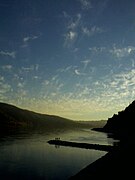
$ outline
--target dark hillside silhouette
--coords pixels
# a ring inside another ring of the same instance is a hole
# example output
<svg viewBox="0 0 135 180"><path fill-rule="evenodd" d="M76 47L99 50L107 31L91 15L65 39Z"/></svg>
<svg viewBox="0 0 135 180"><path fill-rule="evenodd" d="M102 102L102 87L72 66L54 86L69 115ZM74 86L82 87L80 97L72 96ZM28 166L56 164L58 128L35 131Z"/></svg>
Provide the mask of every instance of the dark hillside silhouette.
<svg viewBox="0 0 135 180"><path fill-rule="evenodd" d="M134 127L135 119L135 101L133 101L129 106L125 108L126 109L117 113L119 114L114 114L113 117L109 118L106 124L103 128L102 130L106 132L112 133L116 136L121 139L122 138L128 138L130 139L134 137L135 135L135 130L134 132L135 125Z"/></svg>
<svg viewBox="0 0 135 180"><path fill-rule="evenodd" d="M28 129L32 130L39 129L51 130L59 128L68 128L75 127L77 126L75 122L71 120L63 118L58 116L42 114L18 108L18 107L11 105L3 103L0 103L0 129L4 130L5 129L10 129L10 130L15 128L18 129Z"/></svg>
<svg viewBox="0 0 135 180"><path fill-rule="evenodd" d="M101 131L106 132L110 134L110 133L117 138L121 139L122 138L132 138L132 135L133 137L135 133L134 132L135 113L135 102L134 100L131 104L122 111L118 112L118 114L114 114L111 118L108 119L106 124L105 124L103 128L93 128L93 130Z"/></svg>
<svg viewBox="0 0 135 180"><path fill-rule="evenodd" d="M58 116L42 114L33 112L28 110L18 108L18 107L8 104L4 103L0 103L0 127L3 128L3 127L7 128L7 127L11 129L12 128L19 128L17 127L26 128L24 127L31 128L55 128L60 127L64 128L69 127L75 127L76 125L76 123L74 121L64 118Z"/></svg>

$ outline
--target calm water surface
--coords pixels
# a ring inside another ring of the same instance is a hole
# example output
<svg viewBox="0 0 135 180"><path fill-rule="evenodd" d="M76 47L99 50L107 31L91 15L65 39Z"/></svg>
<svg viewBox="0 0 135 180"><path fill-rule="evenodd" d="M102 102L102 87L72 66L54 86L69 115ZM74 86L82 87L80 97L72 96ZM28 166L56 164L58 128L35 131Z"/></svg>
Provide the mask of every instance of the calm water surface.
<svg viewBox="0 0 135 180"><path fill-rule="evenodd" d="M57 147L53 145L48 145L47 141L56 137L60 137L63 140L67 140L79 142L95 143L102 144L113 144L113 139L108 139L106 134L85 129L80 130L63 132L57 131L58 132L35 133L31 135L25 133L21 133L14 135L0 136L0 180L11 179L24 179L22 180L29 179L34 179L57 180L67 180L70 176L74 175L82 169L102 156L106 154L106 152L102 151L82 149L77 148L65 147Z"/></svg>

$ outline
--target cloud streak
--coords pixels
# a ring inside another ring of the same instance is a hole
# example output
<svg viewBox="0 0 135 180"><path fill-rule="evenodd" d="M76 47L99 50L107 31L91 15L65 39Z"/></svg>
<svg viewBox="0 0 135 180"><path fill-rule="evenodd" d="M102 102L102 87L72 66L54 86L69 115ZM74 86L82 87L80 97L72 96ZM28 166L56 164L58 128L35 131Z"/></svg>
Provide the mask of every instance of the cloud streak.
<svg viewBox="0 0 135 180"><path fill-rule="evenodd" d="M92 5L90 0L78 0L81 4L81 6L83 10L87 10L93 7L92 6Z"/></svg>
<svg viewBox="0 0 135 180"><path fill-rule="evenodd" d="M4 100L8 100L8 93L11 92L11 85L6 82L4 77L2 76L0 76L0 100L3 101Z"/></svg>
<svg viewBox="0 0 135 180"><path fill-rule="evenodd" d="M41 35L37 35L33 36L29 35L31 36L25 36L22 41L23 41L23 45L22 46L23 48L28 47L28 44L33 41L39 38Z"/></svg>
<svg viewBox="0 0 135 180"><path fill-rule="evenodd" d="M92 60L87 59L83 61L80 62L84 64L84 70L85 70L91 61Z"/></svg>
<svg viewBox="0 0 135 180"><path fill-rule="evenodd" d="M90 38L91 37L98 34L101 34L106 31L103 28L96 25L94 25L90 27L89 26L85 24L85 26L83 20L82 15L83 14L79 13L74 16L72 16L68 14L65 12L63 12L65 20L67 21L66 26L66 33L64 35L64 46L69 47L75 43L78 38L79 37L86 36ZM87 5L90 5L90 2L86 0L82 0L81 3L84 4L85 7L90 7Z"/></svg>
<svg viewBox="0 0 135 180"><path fill-rule="evenodd" d="M121 59L125 57L127 57L131 55L134 55L135 53L135 46L126 46L121 48L115 45L110 46L112 47L104 47L106 46L102 47L89 47L89 51L94 54L96 53L97 54L104 53L109 54L113 57L118 58L116 59ZM133 63L133 60L132 61Z"/></svg>
<svg viewBox="0 0 135 180"><path fill-rule="evenodd" d="M3 64L2 69L5 70L9 71L13 69L13 66L11 65L4 65Z"/></svg>
<svg viewBox="0 0 135 180"><path fill-rule="evenodd" d="M96 34L100 34L104 32L103 28L97 26L93 26L90 28L86 27L82 27L82 33L87 36L90 37L90 36L94 36Z"/></svg>
<svg viewBox="0 0 135 180"><path fill-rule="evenodd" d="M0 55L3 56L5 56L13 58L13 59L16 58L16 52L15 51L9 52L11 51L0 51Z"/></svg>
<svg viewBox="0 0 135 180"><path fill-rule="evenodd" d="M37 39L39 36L27 36L23 38L23 42L25 42L25 43L30 41L33 40Z"/></svg>
<svg viewBox="0 0 135 180"><path fill-rule="evenodd" d="M65 17L67 21L66 28L66 33L64 35L64 46L69 47L75 42L78 36L78 29L80 25L81 18L81 14L77 14L77 15L73 17L69 15L65 12L64 13L64 17Z"/></svg>
<svg viewBox="0 0 135 180"><path fill-rule="evenodd" d="M116 48L118 47L114 46L113 49L110 50L110 53L118 58L122 58L128 56L133 52L135 52L135 47L131 46L120 48Z"/></svg>
<svg viewBox="0 0 135 180"><path fill-rule="evenodd" d="M77 38L78 35L77 32L73 31L70 31L64 35L65 37L65 39L64 46L69 47L74 43Z"/></svg>

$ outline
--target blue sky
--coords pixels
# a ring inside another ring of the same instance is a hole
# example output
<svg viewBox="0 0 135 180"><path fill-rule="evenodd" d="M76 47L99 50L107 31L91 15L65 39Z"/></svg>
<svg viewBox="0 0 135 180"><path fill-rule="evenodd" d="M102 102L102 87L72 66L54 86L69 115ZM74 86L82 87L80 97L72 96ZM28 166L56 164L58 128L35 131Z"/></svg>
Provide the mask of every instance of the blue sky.
<svg viewBox="0 0 135 180"><path fill-rule="evenodd" d="M124 108L135 99L135 10L135 0L42 0L0 0L0 101L13 104L20 107L42 113L53 114L76 120L95 120L106 119Z"/></svg>

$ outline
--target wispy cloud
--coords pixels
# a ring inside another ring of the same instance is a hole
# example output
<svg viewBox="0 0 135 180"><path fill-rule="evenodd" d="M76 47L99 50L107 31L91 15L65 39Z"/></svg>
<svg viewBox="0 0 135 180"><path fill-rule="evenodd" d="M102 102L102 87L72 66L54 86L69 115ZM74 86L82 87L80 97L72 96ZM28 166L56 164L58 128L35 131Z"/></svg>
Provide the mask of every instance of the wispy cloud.
<svg viewBox="0 0 135 180"><path fill-rule="evenodd" d="M26 42L37 39L39 36L27 36L23 38L23 42Z"/></svg>
<svg viewBox="0 0 135 180"><path fill-rule="evenodd" d="M120 110L119 109L124 107L126 103L132 102L134 100L135 94L134 87L135 89L135 69L131 69L127 71L126 70L122 72L108 76L105 77L98 81L97 81L94 83L93 84L94 89L96 89L97 93L96 97L95 95L94 97L97 102L97 98L100 104L102 101L102 107L103 107L111 111L111 108L115 110L117 112L116 110ZM120 103L117 103L118 102Z"/></svg>
<svg viewBox="0 0 135 180"><path fill-rule="evenodd" d="M81 76L81 75L85 75L86 74L81 72L77 69L74 70L74 71L76 75Z"/></svg>
<svg viewBox="0 0 135 180"><path fill-rule="evenodd" d="M64 68L58 69L58 72L62 72L60 73L66 72L64 73L69 72L73 69L73 66L69 65L71 66L68 66Z"/></svg>
<svg viewBox="0 0 135 180"><path fill-rule="evenodd" d="M0 76L0 100L2 101L3 100L7 100L8 96L8 92L12 91L11 90L11 85L6 82L4 77L2 76Z"/></svg>
<svg viewBox="0 0 135 180"><path fill-rule="evenodd" d="M82 9L87 10L93 7L92 6L92 5L90 0L77 0L81 3Z"/></svg>
<svg viewBox="0 0 135 180"><path fill-rule="evenodd" d="M42 87L41 88L44 95L42 95L46 97L47 95L48 97L53 96L53 98L56 94L58 96L60 93L61 88L65 85L60 81L59 75L54 75L48 79L42 81L44 82L41 83Z"/></svg>
<svg viewBox="0 0 135 180"><path fill-rule="evenodd" d="M46 81L42 82L43 87L44 86L48 86L50 83L50 81L48 80L44 80Z"/></svg>
<svg viewBox="0 0 135 180"><path fill-rule="evenodd" d="M131 65L133 69L135 66L135 60L133 59L131 59Z"/></svg>
<svg viewBox="0 0 135 180"><path fill-rule="evenodd" d="M126 46L121 48L115 45L110 46L112 47L104 47L106 46L102 47L91 47L88 49L92 52L90 53L94 53L98 54L100 53L104 53L108 54L107 53L111 55L116 58L121 59L125 57L127 57L131 55L135 54L135 46ZM134 65L134 61L132 58L132 65Z"/></svg>
<svg viewBox="0 0 135 180"><path fill-rule="evenodd" d="M71 16L67 25L67 28L73 30L75 30L80 24L81 17L82 17L80 13L79 12L76 16L72 17Z"/></svg>
<svg viewBox="0 0 135 180"><path fill-rule="evenodd" d="M37 35L33 36L32 35L28 36L25 36L23 39L23 45L22 46L23 48L28 47L28 45L30 42L35 40L39 38L41 35Z"/></svg>
<svg viewBox="0 0 135 180"><path fill-rule="evenodd" d="M73 16L72 14L72 16L65 12L63 12L64 17L66 21L65 31L66 31L64 35L64 46L69 47L75 43L79 36L80 37L84 36L91 37L97 34L101 34L102 33L106 31L103 28L96 25L90 26L89 27L85 24L84 26L83 18L81 13L76 14ZM81 2L85 7L89 7L90 3L90 2L86 0L82 0Z"/></svg>
<svg viewBox="0 0 135 180"><path fill-rule="evenodd" d="M10 92L11 86L8 84L0 82L1 87L0 92L2 94L4 94L8 92L9 90Z"/></svg>
<svg viewBox="0 0 135 180"><path fill-rule="evenodd" d="M72 29L72 30L76 28L78 27L76 26L79 26L80 21L82 17L81 13L76 14L73 16L69 15L65 10L63 13L63 14L66 21L67 21L66 26L67 29Z"/></svg>
<svg viewBox="0 0 135 180"><path fill-rule="evenodd" d="M105 47L91 47L88 49L92 52L97 53L106 51L108 49Z"/></svg>
<svg viewBox="0 0 135 180"><path fill-rule="evenodd" d="M81 74L78 69L75 69L75 74L77 75L81 75Z"/></svg>
<svg viewBox="0 0 135 180"><path fill-rule="evenodd" d="M11 65L3 65L2 68L4 70L10 70L14 67Z"/></svg>
<svg viewBox="0 0 135 180"><path fill-rule="evenodd" d="M96 26L94 26L90 28L86 27L82 27L82 32L83 34L88 36L92 36L96 34L100 34L104 32L103 28Z"/></svg>
<svg viewBox="0 0 135 180"><path fill-rule="evenodd" d="M74 43L78 35L77 32L73 31L71 31L67 32L64 36L65 36L65 39L64 46L69 47Z"/></svg>
<svg viewBox="0 0 135 180"><path fill-rule="evenodd" d="M0 55L5 56L12 57L10 58L15 58L16 56L16 52L15 51L9 52L11 51L0 51Z"/></svg>
<svg viewBox="0 0 135 180"><path fill-rule="evenodd" d="M84 70L85 70L91 61L90 59L86 59L86 60L80 62L84 64Z"/></svg>
<svg viewBox="0 0 135 180"><path fill-rule="evenodd" d="M0 82L3 82L4 81L4 77L2 76L0 76Z"/></svg>
<svg viewBox="0 0 135 180"><path fill-rule="evenodd" d="M18 82L17 87L20 88L24 88L25 85L24 81L22 84L22 82Z"/></svg>
<svg viewBox="0 0 135 180"><path fill-rule="evenodd" d="M81 18L81 14L78 14L73 17L69 15L65 12L64 13L64 17L65 17L67 21L66 28L66 33L64 35L64 46L70 47L75 41L77 39L78 33L78 29L80 25Z"/></svg>
<svg viewBox="0 0 135 180"><path fill-rule="evenodd" d="M135 52L135 47L131 46L121 48L117 48L115 44L113 47L114 48L110 50L110 53L118 58L122 58L126 56L129 56L134 50Z"/></svg>
<svg viewBox="0 0 135 180"><path fill-rule="evenodd" d="M37 64L33 65L31 65L27 67L21 67L21 71L29 72L34 71L38 71L39 67L39 65Z"/></svg>

